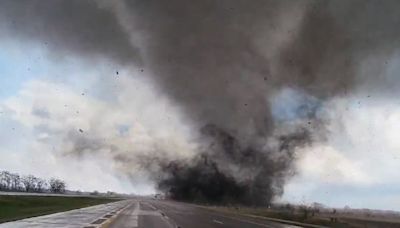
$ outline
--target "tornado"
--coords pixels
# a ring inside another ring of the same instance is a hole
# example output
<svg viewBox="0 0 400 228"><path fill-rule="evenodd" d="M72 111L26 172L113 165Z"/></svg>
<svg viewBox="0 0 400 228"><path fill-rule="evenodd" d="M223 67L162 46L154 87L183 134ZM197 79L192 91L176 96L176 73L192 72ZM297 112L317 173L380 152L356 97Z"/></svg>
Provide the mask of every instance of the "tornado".
<svg viewBox="0 0 400 228"><path fill-rule="evenodd" d="M28 42L46 42L48 49L59 55L71 55L89 60L104 59L124 66L143 69L162 92L166 96L177 104L191 124L197 147L190 158L164 157L155 151L139 158L117 162L138 163L147 172L159 191L176 200L222 204L268 205L275 198L283 194L286 181L296 173L294 163L299 155L296 151L324 139L329 132L325 128L327 120L321 113L326 102L336 97L348 96L364 82L373 87L379 85L379 72L384 71L384 60L399 49L400 2L370 0L330 1L210 0L195 1L175 0L90 1L66 0L2 0L0 4L0 25L4 31L0 36L11 36ZM275 108L277 94L289 90L297 104L291 111L290 118L282 119ZM375 72L361 74L359 63L372 55L378 56ZM77 144L83 142L75 136L68 139ZM76 153L83 153L81 148Z"/></svg>

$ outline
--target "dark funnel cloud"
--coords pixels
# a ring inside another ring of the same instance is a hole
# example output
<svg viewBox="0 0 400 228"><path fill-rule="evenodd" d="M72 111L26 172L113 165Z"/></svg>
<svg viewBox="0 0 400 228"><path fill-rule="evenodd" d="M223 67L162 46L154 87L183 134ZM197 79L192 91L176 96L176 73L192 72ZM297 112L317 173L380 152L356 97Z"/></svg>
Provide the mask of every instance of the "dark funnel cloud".
<svg viewBox="0 0 400 228"><path fill-rule="evenodd" d="M107 5L102 1L0 1L0 18L8 24L6 31L20 38L51 42L54 48L83 57L97 55L122 64L137 64L139 59L160 89L178 104L192 122L198 138L199 149L193 159L157 159L157 151L148 155L147 162L137 159L145 164L152 163L150 172L153 176L158 188L174 199L218 203L239 203L255 205L264 205L283 193L284 182L295 173L293 166L296 149L309 145L319 138L312 136L327 134L323 126L324 120L317 114L324 102L337 96L343 96L355 90L360 82L366 81L373 86L379 81L379 73L384 70L381 63L399 49L400 1L327 1L209 0L196 1L178 0L136 0L132 1L116 1ZM296 123L281 123L272 114L271 99L283 88L289 88L318 101L318 106L306 103L298 105L303 109L293 111L308 115L299 115ZM377 56L374 74L360 75L360 62L371 56ZM309 128L310 123L318 122L318 128Z"/></svg>
<svg viewBox="0 0 400 228"><path fill-rule="evenodd" d="M243 147L234 136L214 125L207 125L200 130L205 135L211 138L212 140L208 147L201 153L189 162L181 161L174 161L165 163L161 162L161 167L162 173L158 180L158 185L159 189L168 193L174 198L179 200L204 202L213 203L236 203L252 205L266 205L277 194L282 194L282 188L286 178L290 174L293 157L294 146L303 146L311 142L308 132L304 129L299 129L291 134L282 135L277 138L279 146L273 149L264 149L254 146ZM272 155L280 153L280 157L274 159Z"/></svg>
<svg viewBox="0 0 400 228"><path fill-rule="evenodd" d="M199 155L191 161L167 163L160 168L164 174L159 182L159 188L177 199L219 202L234 202L250 204L267 204L276 196L282 194L285 180L294 173L293 162L295 149L312 143L312 134L325 134L322 120L317 119L318 106L303 104L297 113L309 113L303 118L305 123L318 123L317 129L298 124L282 130L279 122L273 120L268 100L280 88L290 87L316 99L320 102L352 91L360 80L376 80L370 76L356 75L360 62L369 55L373 55L379 50L387 57L398 45L399 33L393 29L398 23L399 3L393 1L384 3L375 1L348 1L340 3L323 1L303 1L294 3L290 1L205 1L154 1L127 1L139 31L143 31L148 35L145 49L147 62L163 89L178 102L201 131L204 147L200 149ZM272 38L279 34L287 39L284 43ZM296 14L295 8L303 11ZM273 50L274 45L281 47ZM286 26L291 23L296 27Z"/></svg>

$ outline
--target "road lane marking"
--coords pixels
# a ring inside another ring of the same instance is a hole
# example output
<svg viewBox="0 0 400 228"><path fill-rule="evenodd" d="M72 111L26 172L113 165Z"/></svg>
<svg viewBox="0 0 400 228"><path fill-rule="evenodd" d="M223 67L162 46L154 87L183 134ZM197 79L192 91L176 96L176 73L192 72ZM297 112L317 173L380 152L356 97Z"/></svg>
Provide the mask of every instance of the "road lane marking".
<svg viewBox="0 0 400 228"><path fill-rule="evenodd" d="M148 206L154 210L158 210L156 207L151 204L147 202L141 202L141 204L144 204Z"/></svg>
<svg viewBox="0 0 400 228"><path fill-rule="evenodd" d="M136 202L135 207L131 215L130 216L129 222L130 222L129 224L133 227L138 227L138 218L140 210L140 203L138 202Z"/></svg>
<svg viewBox="0 0 400 228"><path fill-rule="evenodd" d="M141 202L140 203L139 202L140 208L144 205L145 205L150 208L154 210L152 211L148 210L144 210L140 209L138 213L139 216L143 215L147 215L160 216L166 217L165 213L160 210L159 210L155 207L149 203L145 202Z"/></svg>
<svg viewBox="0 0 400 228"><path fill-rule="evenodd" d="M132 213L132 215L136 215L137 216L139 212L140 207L140 203L139 202L135 202L135 207Z"/></svg>
<svg viewBox="0 0 400 228"><path fill-rule="evenodd" d="M126 213L124 213L126 209L127 209L132 205L138 202L132 202L125 206L116 210L110 213L114 215L113 216L107 220L107 221L102 224L101 224L100 228L108 228L113 221L119 217L117 216L124 214L126 215Z"/></svg>
<svg viewBox="0 0 400 228"><path fill-rule="evenodd" d="M148 215L159 216L166 224L168 226L172 228L180 228L171 218L167 216L165 212L164 212L160 209L149 202L141 202L139 203L147 206L153 209L155 211L141 211L139 215Z"/></svg>
<svg viewBox="0 0 400 228"><path fill-rule="evenodd" d="M96 225L104 223L107 219L100 218L102 219L98 219L92 222L91 224L95 224Z"/></svg>
<svg viewBox="0 0 400 228"><path fill-rule="evenodd" d="M247 223L263 227L271 228L275 228L272 226L256 222L254 222L246 220L236 218L228 216L223 215L219 215L220 217L224 217L225 218L234 220L239 221L245 223Z"/></svg>
<svg viewBox="0 0 400 228"><path fill-rule="evenodd" d="M222 222L214 219L213 222L219 224L225 224Z"/></svg>

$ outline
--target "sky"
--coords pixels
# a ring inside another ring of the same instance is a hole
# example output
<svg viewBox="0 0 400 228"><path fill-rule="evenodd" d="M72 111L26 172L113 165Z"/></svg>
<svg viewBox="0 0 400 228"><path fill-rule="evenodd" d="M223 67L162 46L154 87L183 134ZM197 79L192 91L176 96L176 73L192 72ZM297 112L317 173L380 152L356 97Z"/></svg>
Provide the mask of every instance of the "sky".
<svg viewBox="0 0 400 228"><path fill-rule="evenodd" d="M136 159L158 148L163 148L162 152L181 158L189 157L196 146L193 133L193 126L179 105L159 88L149 75L146 67L123 65L103 59L96 61L78 58L73 55L56 56L47 48L45 43L3 37L0 41L0 139L0 169L47 178L56 177L65 180L69 189L87 191L114 191L124 193L151 194L156 192L155 185L140 164L122 162L131 159ZM400 75L400 58L392 53L383 73L381 87L370 88L368 82L358 84L360 89L347 96L335 96L322 104L314 97L289 86L283 88L268 97L271 106L272 117L279 123L296 120L298 114L293 113L303 104L322 106L317 114L329 120L326 126L328 133L317 143L296 149L295 174L286 181L283 196L276 201L310 204L316 202L334 207L368 208L394 210L400 210L400 173L398 169L400 162L400 101L394 96L382 96L398 84L390 83ZM368 58L356 69L362 73L372 67ZM70 138L81 143L72 144Z"/></svg>
<svg viewBox="0 0 400 228"><path fill-rule="evenodd" d="M32 174L46 178L57 177L66 180L69 188L90 191L114 191L127 193L146 194L154 193L154 186L146 179L145 174L132 173L133 179L120 174L118 165L110 161L106 150L101 156L86 154L77 158L69 155L62 138L69 134L98 134L106 140L126 146L141 147L152 146L152 138L162 138L167 144L174 143L183 149L191 147L182 138L187 130L179 118L179 112L170 101L157 91L146 79L146 73L138 69L135 75L125 73L124 68L105 63L94 66L83 62L76 63L73 58L55 62L51 59L46 51L32 43L27 49L23 43L7 41L2 43L3 51L0 55L1 86L0 95L0 139L1 169L24 174ZM390 101L381 101L365 94L361 94L348 98L341 98L331 101L326 110L333 120L329 127L330 134L326 143L297 151L297 173L286 185L282 201L304 203L319 202L331 206L342 207L346 205L357 208L374 208L399 210L400 200L400 173L396 171L400 163L400 102ZM280 118L290 118L291 108L297 105L293 97L300 97L289 89L277 94L274 112ZM92 129L94 124L98 129Z"/></svg>

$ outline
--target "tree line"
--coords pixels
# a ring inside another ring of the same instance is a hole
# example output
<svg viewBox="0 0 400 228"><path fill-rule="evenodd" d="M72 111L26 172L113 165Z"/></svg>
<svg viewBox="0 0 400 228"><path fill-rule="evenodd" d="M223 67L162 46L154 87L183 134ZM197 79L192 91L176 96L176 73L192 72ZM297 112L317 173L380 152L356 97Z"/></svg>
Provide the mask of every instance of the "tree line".
<svg viewBox="0 0 400 228"><path fill-rule="evenodd" d="M7 191L28 192L32 192L43 193L47 192L52 193L64 193L66 189L66 183L62 180L56 178L52 178L48 180L30 175L20 175L16 173L12 173L7 171L0 171L0 191Z"/></svg>

